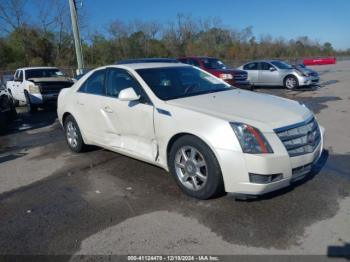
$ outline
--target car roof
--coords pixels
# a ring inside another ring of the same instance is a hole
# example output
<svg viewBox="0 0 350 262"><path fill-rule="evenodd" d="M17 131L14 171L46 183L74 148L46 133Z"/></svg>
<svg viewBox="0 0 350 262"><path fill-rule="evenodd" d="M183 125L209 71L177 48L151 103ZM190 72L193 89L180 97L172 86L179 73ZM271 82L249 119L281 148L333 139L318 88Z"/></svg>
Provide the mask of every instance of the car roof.
<svg viewBox="0 0 350 262"><path fill-rule="evenodd" d="M22 67L24 68L19 68L16 70L23 70L38 69L59 69L56 67Z"/></svg>
<svg viewBox="0 0 350 262"><path fill-rule="evenodd" d="M158 68L173 67L193 67L190 65L184 64L180 62L178 63L154 63L149 62L145 63L139 63L121 64L116 64L108 66L105 67L108 67L123 68L135 70L142 69Z"/></svg>
<svg viewBox="0 0 350 262"><path fill-rule="evenodd" d="M259 60L255 60L244 63L247 64L252 63L263 62L267 62L269 63L278 61L282 61L284 60L274 59L263 59Z"/></svg>
<svg viewBox="0 0 350 262"><path fill-rule="evenodd" d="M181 57L177 59L216 59L221 60L218 58L207 56L184 56L186 57Z"/></svg>
<svg viewBox="0 0 350 262"><path fill-rule="evenodd" d="M141 63L179 63L181 62L176 59L170 58L139 58L135 59L129 59L117 61L116 64L124 64Z"/></svg>

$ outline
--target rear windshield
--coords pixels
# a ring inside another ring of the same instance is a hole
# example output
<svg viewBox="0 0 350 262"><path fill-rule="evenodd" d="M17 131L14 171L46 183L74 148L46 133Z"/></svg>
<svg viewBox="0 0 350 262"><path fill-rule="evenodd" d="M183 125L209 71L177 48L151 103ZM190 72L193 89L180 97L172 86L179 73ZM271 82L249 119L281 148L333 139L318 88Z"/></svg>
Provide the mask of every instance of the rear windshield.
<svg viewBox="0 0 350 262"><path fill-rule="evenodd" d="M55 77L61 76L65 75L58 69L28 69L30 70L26 70L26 79L37 78Z"/></svg>

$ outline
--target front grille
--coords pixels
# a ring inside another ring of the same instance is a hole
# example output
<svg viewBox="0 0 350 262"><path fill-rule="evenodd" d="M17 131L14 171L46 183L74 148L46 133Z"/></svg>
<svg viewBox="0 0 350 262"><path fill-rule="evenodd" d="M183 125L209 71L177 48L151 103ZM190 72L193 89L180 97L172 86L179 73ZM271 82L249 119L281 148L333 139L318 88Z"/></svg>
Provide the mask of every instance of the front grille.
<svg viewBox="0 0 350 262"><path fill-rule="evenodd" d="M310 120L290 126L285 127L276 129L274 130L284 145L288 152L291 157L297 156L313 152L319 144L321 140L321 136L320 132L319 127L315 119L312 117Z"/></svg>
<svg viewBox="0 0 350 262"><path fill-rule="evenodd" d="M243 81L247 80L247 74L235 74L234 76L234 80L239 81Z"/></svg>
<svg viewBox="0 0 350 262"><path fill-rule="evenodd" d="M73 84L69 82L43 82L37 84L39 85L41 94L57 94L61 91L60 90L64 88L69 87Z"/></svg>

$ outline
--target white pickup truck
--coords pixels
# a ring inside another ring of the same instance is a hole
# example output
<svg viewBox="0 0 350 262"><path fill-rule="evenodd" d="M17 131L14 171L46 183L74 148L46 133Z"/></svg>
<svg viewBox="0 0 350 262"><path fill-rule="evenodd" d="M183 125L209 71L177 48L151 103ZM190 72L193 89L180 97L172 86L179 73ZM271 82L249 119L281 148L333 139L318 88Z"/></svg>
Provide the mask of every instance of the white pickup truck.
<svg viewBox="0 0 350 262"><path fill-rule="evenodd" d="M29 111L33 113L37 111L38 107L41 107L49 103L57 102L57 98L59 93L62 88L70 87L73 83L72 79L65 76L58 68L52 67L28 67L26 68L21 68L16 70L13 81L8 81L6 85L7 88L11 94L16 104L19 102L24 102L27 106Z"/></svg>

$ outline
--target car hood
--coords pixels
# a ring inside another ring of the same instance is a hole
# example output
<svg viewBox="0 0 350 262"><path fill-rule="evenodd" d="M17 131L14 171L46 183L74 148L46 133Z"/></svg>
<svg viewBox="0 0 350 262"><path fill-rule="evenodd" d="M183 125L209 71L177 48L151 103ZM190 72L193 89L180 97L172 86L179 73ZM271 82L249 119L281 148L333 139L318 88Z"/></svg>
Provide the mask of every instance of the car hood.
<svg viewBox="0 0 350 262"><path fill-rule="evenodd" d="M72 79L67 77L61 76L57 77L53 77L39 78L31 78L27 80L37 83L44 82L72 82Z"/></svg>
<svg viewBox="0 0 350 262"><path fill-rule="evenodd" d="M211 70L219 73L228 74L247 74L246 71L245 71L238 69L213 69Z"/></svg>
<svg viewBox="0 0 350 262"><path fill-rule="evenodd" d="M304 68L298 67L296 69L304 73L317 73L317 72L311 69L307 68Z"/></svg>
<svg viewBox="0 0 350 262"><path fill-rule="evenodd" d="M167 101L167 104L174 106L183 108L223 119L232 122L240 122L252 125L260 129L265 132L272 132L273 129L282 127L301 122L313 115L309 110L309 109L295 101L283 98L265 94L260 94L253 92L236 89L232 90L190 97L171 100Z"/></svg>

